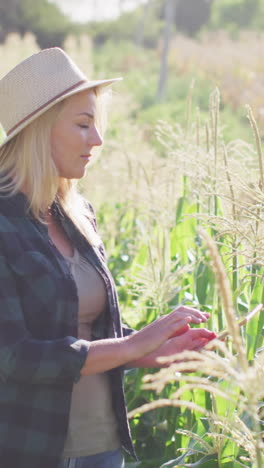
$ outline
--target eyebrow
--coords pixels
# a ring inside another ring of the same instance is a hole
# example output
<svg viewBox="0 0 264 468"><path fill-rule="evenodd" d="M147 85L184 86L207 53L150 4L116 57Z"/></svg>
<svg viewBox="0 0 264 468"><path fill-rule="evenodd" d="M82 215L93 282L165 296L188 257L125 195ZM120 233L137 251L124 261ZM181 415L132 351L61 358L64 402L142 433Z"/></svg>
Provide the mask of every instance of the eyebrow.
<svg viewBox="0 0 264 468"><path fill-rule="evenodd" d="M92 113L82 112L77 114L78 115L85 115L90 118L93 119L94 119L94 115Z"/></svg>

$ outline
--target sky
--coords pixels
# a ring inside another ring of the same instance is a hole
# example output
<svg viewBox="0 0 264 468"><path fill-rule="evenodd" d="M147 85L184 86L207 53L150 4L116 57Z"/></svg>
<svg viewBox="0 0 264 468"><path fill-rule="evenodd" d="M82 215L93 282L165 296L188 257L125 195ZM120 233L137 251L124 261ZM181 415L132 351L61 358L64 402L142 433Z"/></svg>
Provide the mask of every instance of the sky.
<svg viewBox="0 0 264 468"><path fill-rule="evenodd" d="M99 20L104 19L114 19L119 15L121 11L130 10L134 8L138 5L143 3L147 0L49 0L53 3L56 3L61 9L65 13L70 16L71 19L75 21L84 22L93 19Z"/></svg>

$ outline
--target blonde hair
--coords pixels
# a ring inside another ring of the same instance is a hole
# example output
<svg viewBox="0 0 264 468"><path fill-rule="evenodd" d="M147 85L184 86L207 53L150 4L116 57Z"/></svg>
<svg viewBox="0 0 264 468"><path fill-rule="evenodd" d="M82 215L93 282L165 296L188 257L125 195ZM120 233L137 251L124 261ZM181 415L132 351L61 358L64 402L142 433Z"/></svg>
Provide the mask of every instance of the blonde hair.
<svg viewBox="0 0 264 468"><path fill-rule="evenodd" d="M100 240L91 223L93 215L84 200L78 192L77 181L60 177L52 157L50 141L51 129L62 109L66 100L56 104L32 122L0 149L0 191L10 196L22 191L26 192L29 202L29 208L34 216L43 223L43 215L56 198L67 215L91 244L98 245ZM105 116L103 110L103 97L105 93L95 90L97 97L97 110L96 121L101 133L105 130Z"/></svg>

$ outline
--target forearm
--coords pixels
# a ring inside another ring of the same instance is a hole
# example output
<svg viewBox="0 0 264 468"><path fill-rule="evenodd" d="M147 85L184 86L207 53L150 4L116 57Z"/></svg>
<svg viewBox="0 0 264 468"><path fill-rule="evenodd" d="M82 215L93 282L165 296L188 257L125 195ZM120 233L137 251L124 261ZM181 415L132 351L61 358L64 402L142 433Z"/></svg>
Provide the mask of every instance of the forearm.
<svg viewBox="0 0 264 468"><path fill-rule="evenodd" d="M181 330L185 330L191 317L183 317L175 312L161 318L150 324L141 330L124 337L115 339L106 339L91 342L87 358L81 372L82 376L106 371L116 367L123 366L143 358L161 346L162 343L165 342L172 333Z"/></svg>
<svg viewBox="0 0 264 468"><path fill-rule="evenodd" d="M157 359L161 356L168 356L186 349L194 349L194 347L201 347L207 339L212 339L211 334L208 330L203 329L189 330L189 322L200 323L202 319L199 318L199 311L190 316L186 314L185 310L176 310L170 314L161 317L141 330L133 333L125 337L114 339L106 339L91 342L88 354L84 365L81 371L81 375L85 375L103 372L120 366L133 367L162 367ZM194 336L198 334L198 338L194 340ZM170 339L171 335L175 338Z"/></svg>
<svg viewBox="0 0 264 468"><path fill-rule="evenodd" d="M126 369L133 368L158 368L162 367L161 363L158 361L159 355L159 353L153 352L141 358L131 361L126 364Z"/></svg>
<svg viewBox="0 0 264 468"><path fill-rule="evenodd" d="M124 337L125 338L106 339L95 341L90 342L90 346L88 354L84 365L81 371L81 375L86 375L105 372L105 371L121 366L125 365L131 358L132 354L129 347L128 338Z"/></svg>

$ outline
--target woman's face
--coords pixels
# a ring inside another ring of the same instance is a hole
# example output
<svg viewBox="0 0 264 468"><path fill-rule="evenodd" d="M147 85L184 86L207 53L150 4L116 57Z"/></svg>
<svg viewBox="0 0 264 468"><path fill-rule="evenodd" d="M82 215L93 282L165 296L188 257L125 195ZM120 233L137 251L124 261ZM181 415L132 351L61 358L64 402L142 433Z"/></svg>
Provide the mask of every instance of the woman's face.
<svg viewBox="0 0 264 468"><path fill-rule="evenodd" d="M96 96L94 90L86 90L70 97L66 100L62 109L51 130L51 145L52 157L57 168L60 176L69 179L78 179L84 176L87 164L92 157L92 150L94 146L98 146L102 144L102 139L95 125L96 101Z"/></svg>

